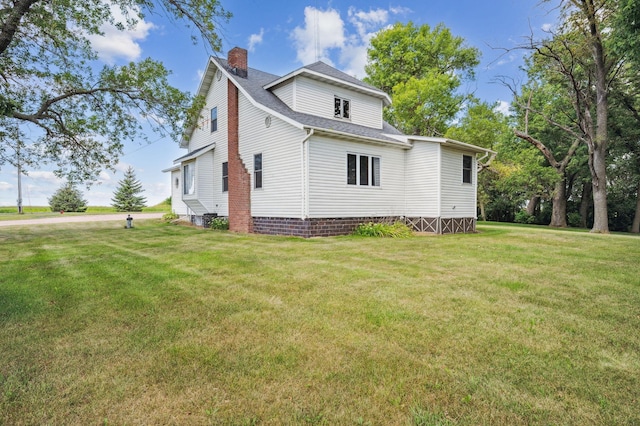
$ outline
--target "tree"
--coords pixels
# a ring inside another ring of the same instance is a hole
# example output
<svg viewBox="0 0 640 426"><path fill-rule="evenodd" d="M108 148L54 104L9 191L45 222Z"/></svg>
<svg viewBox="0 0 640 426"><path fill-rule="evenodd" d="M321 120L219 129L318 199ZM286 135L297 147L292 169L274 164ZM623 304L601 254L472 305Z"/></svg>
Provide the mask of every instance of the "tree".
<svg viewBox="0 0 640 426"><path fill-rule="evenodd" d="M517 137L529 143L543 155L549 167L557 174L555 185L552 195L552 212L549 225L553 227L567 227L567 189L568 169L581 145L582 138L574 136L570 130L574 117L566 112L572 110L571 102L561 83L557 81L557 72L544 55L534 55L528 62L529 82L523 89L523 93L515 98L515 102L518 120L518 127L513 131Z"/></svg>
<svg viewBox="0 0 640 426"><path fill-rule="evenodd" d="M393 100L392 107L385 109L385 119L406 133L425 136L441 136L469 97L457 92L464 79L473 79L475 66L479 63L479 49L465 46L463 38L452 35L449 29L441 24L432 29L427 25L416 27L411 21L408 24L397 23L391 28L381 31L371 41L371 46L368 51L368 62L365 68L367 75L364 81L390 94Z"/></svg>
<svg viewBox="0 0 640 426"><path fill-rule="evenodd" d="M619 6L614 16L613 23L613 46L618 55L628 57L628 62L624 70L623 78L619 80L619 85L613 100L615 104L623 106L612 115L615 121L627 118L627 125L618 125L614 133L622 139L613 150L617 155L614 161L614 176L620 176L620 172L627 177L626 181L631 185L621 193L628 195L635 193L635 212L631 227L631 232L640 233L640 136L637 130L640 125L640 77L637 72L640 65L640 2L633 0L619 0ZM627 174L620 166L621 161L627 168ZM631 135L622 136L622 130L625 134L631 131Z"/></svg>
<svg viewBox="0 0 640 426"><path fill-rule="evenodd" d="M215 52L221 46L216 31L219 22L228 20L230 14L221 8L218 0L112 0L108 2L102 0L72 1L17 0L2 3L0 10L0 166L10 160L10 150L4 149L31 139L30 149L21 149L21 163L26 166L54 163L58 175L66 174L72 181L93 181L104 167L112 169L122 151L124 141L139 137L144 139L148 129L179 139L183 129L196 119L203 100L194 101L189 94L178 90L168 83L169 71L160 63L149 58L121 66L103 66L91 44L91 37L102 34L104 24L123 30L133 28L146 14L159 11L196 27Z"/></svg>
<svg viewBox="0 0 640 426"><path fill-rule="evenodd" d="M85 212L87 208L87 201L83 199L83 194L77 189L73 183L68 182L63 185L48 199L50 207L52 211L69 212Z"/></svg>
<svg viewBox="0 0 640 426"><path fill-rule="evenodd" d="M122 212L131 212L142 211L142 207L146 207L146 198L139 195L144 190L140 181L136 180L134 169L130 166L125 172L124 178L119 181L119 185L114 194L113 198L111 199L112 205L116 210Z"/></svg>
<svg viewBox="0 0 640 426"><path fill-rule="evenodd" d="M524 47L532 50L535 55L544 59L564 81L564 88L567 92L571 101L571 111L565 111L566 115L573 115L572 126L557 125L573 137L584 143L588 149L588 164L591 176L594 213L592 232L609 232L608 221L606 161L609 142L608 124L609 114L609 92L623 60L608 46L612 14L619 2L608 0L560 0L562 21L559 31L550 39L536 41L531 36L529 45Z"/></svg>

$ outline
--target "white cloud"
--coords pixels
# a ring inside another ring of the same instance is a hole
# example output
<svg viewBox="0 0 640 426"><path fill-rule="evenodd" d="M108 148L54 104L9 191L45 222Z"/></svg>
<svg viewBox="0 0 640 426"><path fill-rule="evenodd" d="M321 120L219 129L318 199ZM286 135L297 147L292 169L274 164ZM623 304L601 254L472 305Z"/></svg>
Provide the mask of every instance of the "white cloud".
<svg viewBox="0 0 640 426"><path fill-rule="evenodd" d="M251 34L249 38L248 45L248 51L253 52L256 45L261 44L263 40L264 32L264 28L261 28L259 33L257 34Z"/></svg>
<svg viewBox="0 0 640 426"><path fill-rule="evenodd" d="M334 9L329 9L325 11L309 6L304 9L305 19L304 27L296 27L291 36L293 38L297 52L297 59L304 64L314 63L317 60L321 60L333 66L329 53L330 49L340 48L344 47L345 42L344 27L344 23L338 11Z"/></svg>
<svg viewBox="0 0 640 426"><path fill-rule="evenodd" d="M125 172L126 172L129 167L133 167L131 164L127 163L119 162L115 167L116 171ZM135 167L134 170L135 172Z"/></svg>
<svg viewBox="0 0 640 426"><path fill-rule="evenodd" d="M49 171L31 171L27 173L29 178L37 181L44 182L52 184L61 184L65 180L56 176L53 172Z"/></svg>
<svg viewBox="0 0 640 426"><path fill-rule="evenodd" d="M119 58L134 61L140 57L142 50L138 42L145 40L151 29L155 28L155 25L142 19L137 19L138 21L134 26L130 27L126 22L126 17L118 6L111 6L111 11L114 17L116 23L120 23L124 26L124 30L118 29L115 25L107 24L103 24L100 28L104 35L92 35L88 36L94 49L97 51L100 58L107 63L112 64ZM137 8L132 8L130 12L130 16L136 16L138 12Z"/></svg>
<svg viewBox="0 0 640 426"><path fill-rule="evenodd" d="M541 26L542 31L546 32L550 32L553 28L553 24L549 23L546 23Z"/></svg>
<svg viewBox="0 0 640 426"><path fill-rule="evenodd" d="M112 180L112 175L105 171L100 171L98 178L99 183L104 183L111 182Z"/></svg>
<svg viewBox="0 0 640 426"><path fill-rule="evenodd" d="M503 114L503 115L507 116L511 115L511 113L510 109L511 105L509 102L500 100L499 99L498 104L495 108L496 111Z"/></svg>
<svg viewBox="0 0 640 426"><path fill-rule="evenodd" d="M7 182L0 181L0 191L6 191L11 190L15 187L13 185Z"/></svg>
<svg viewBox="0 0 640 426"><path fill-rule="evenodd" d="M398 7L390 7L390 12L396 15L408 15L414 12L409 8L400 6L396 6Z"/></svg>
<svg viewBox="0 0 640 426"><path fill-rule="evenodd" d="M308 64L320 59L334 67L334 58L339 62L343 71L350 75L360 78L365 76L364 68L367 61L367 50L370 45L370 40L381 30L388 27L390 14L407 13L410 9L402 8L359 10L354 7L348 9L346 21L342 18L337 10L331 8L324 11L310 6L305 9L305 22L303 27L296 27L293 31L291 36L294 41L297 52L297 59L304 64Z"/></svg>

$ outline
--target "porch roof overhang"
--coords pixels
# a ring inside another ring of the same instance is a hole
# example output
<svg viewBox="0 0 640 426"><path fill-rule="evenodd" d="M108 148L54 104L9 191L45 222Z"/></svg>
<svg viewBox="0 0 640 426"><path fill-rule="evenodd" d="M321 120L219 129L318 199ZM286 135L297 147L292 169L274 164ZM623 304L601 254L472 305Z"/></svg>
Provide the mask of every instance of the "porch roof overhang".
<svg viewBox="0 0 640 426"><path fill-rule="evenodd" d="M195 159L196 158L214 149L216 144L212 143L205 146L194 150L187 154L174 160L174 164L176 164Z"/></svg>
<svg viewBox="0 0 640 426"><path fill-rule="evenodd" d="M443 145L453 146L463 150L480 153L496 155L496 152L490 149L443 137L433 137L410 135L386 135L400 141L402 141L411 144L414 142L426 142L435 143Z"/></svg>

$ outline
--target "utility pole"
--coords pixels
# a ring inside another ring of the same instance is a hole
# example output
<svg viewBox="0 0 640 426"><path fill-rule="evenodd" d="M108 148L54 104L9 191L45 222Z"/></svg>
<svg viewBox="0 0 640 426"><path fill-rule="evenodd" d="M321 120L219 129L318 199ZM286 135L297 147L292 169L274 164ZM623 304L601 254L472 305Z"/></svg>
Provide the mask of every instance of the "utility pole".
<svg viewBox="0 0 640 426"><path fill-rule="evenodd" d="M21 175L21 173L22 175L20 154L19 147L16 152L17 156L17 175L18 193L17 206L18 210L18 214L23 214L22 198L22 194Z"/></svg>

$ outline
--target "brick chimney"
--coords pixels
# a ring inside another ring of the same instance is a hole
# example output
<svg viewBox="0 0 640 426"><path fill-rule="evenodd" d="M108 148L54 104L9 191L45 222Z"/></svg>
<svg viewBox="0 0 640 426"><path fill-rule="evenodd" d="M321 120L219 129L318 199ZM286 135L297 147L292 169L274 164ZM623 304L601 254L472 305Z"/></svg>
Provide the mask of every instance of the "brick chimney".
<svg viewBox="0 0 640 426"><path fill-rule="evenodd" d="M248 55L247 50L239 47L235 47L228 52L228 64L232 72L238 76L244 78L246 78L248 74Z"/></svg>

